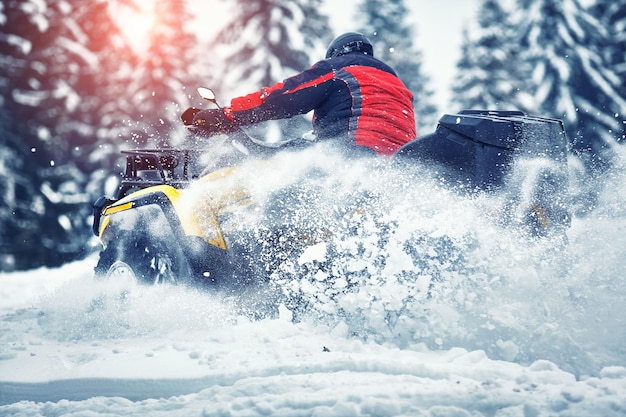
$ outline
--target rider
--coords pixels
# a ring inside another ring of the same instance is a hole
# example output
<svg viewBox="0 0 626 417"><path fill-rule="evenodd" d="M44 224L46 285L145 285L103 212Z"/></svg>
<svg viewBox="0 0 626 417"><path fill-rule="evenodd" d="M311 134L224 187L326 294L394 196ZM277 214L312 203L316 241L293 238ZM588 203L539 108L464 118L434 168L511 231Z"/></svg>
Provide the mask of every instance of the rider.
<svg viewBox="0 0 626 417"><path fill-rule="evenodd" d="M201 127L212 132L233 131L235 127L270 120L287 118L313 110L313 129L318 139L333 139L343 144L347 143L354 146L372 149L379 155L391 155L403 145L416 137L412 94L397 76L393 69L373 56L373 47L369 39L360 33L348 32L337 37L329 44L325 59L314 64L311 68L275 84L245 96L234 98L226 108L205 110L189 109L181 117L186 124Z"/></svg>

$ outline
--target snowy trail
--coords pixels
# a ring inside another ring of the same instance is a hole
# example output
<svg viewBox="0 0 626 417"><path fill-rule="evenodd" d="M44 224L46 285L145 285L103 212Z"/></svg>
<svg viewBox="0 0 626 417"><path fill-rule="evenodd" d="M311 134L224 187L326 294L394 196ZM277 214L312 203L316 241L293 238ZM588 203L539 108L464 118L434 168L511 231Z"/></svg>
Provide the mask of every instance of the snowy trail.
<svg viewBox="0 0 626 417"><path fill-rule="evenodd" d="M624 412L624 405L619 398L624 396L624 369L605 370L602 377L577 382L572 375L562 371L549 362L539 362L528 368L513 364L487 360L482 352L466 352L461 349L442 354L424 353L405 353L391 360L383 358L374 361L370 352L362 357L354 353L323 353L334 358L308 358L302 363L283 363L273 368L227 373L218 373L197 379L84 379L64 380L18 387L28 400L41 403L65 400L91 403L98 407L109 407L110 400L95 397L120 397L140 403L120 408L145 408L147 399L164 398L160 402L170 408L173 403L193 402L194 407L210 407L235 409L239 406L250 414L262 414L263 409L276 413L318 409L323 407L336 408L332 415L370 414L367 408L386 410L374 415L397 415L439 407L450 412L455 409L486 413L491 409L513 410L523 408L556 412L567 409L570 415L584 415L595 412L607 416ZM8 392L13 388L6 383L2 388ZM398 352L377 352L388 356Z"/></svg>
<svg viewBox="0 0 626 417"><path fill-rule="evenodd" d="M0 356L0 415L82 415L88 411L92 415L230 415L234 416L271 415L406 415L444 416L461 415L519 416L534 415L620 416L626 414L626 369L623 365L606 367L596 376L578 379L548 360L538 360L527 366L489 358L484 351L455 348L433 351L420 342L401 349L391 343L383 344L352 338L348 326L329 327L313 323L292 323L289 312L284 310L279 318L253 322L220 310L212 299L181 289L171 297L176 301L184 297L196 311L204 309L218 313L216 320L190 322L188 317L164 323L163 327L142 328L153 316L145 312L129 317L121 336L109 327L80 338L75 332L59 332L75 315L78 293L84 294L93 263L92 259L56 270L28 274L20 273L1 277L5 288L29 287L33 290L2 304L2 339L4 347ZM153 303L163 295L159 289L142 293L136 302ZM55 287L43 284L57 278L62 282ZM114 307L109 307L108 313L115 316Z"/></svg>
<svg viewBox="0 0 626 417"><path fill-rule="evenodd" d="M626 367L606 367L598 377L579 379L548 361L537 361L529 366L489 359L483 351L469 351L460 348L433 352L420 343L405 349L347 338L345 327L330 328L305 323L293 324L287 310L277 319L251 322L241 318L235 326L220 326L211 330L168 329L163 337L116 338L85 340L37 340L32 333L40 316L35 309L26 308L4 316L4 321L27 333L20 336L21 346L16 341L12 357L5 351L0 366L0 414L5 415L52 415L56 413L75 415L90 409L95 415L167 415L178 410L183 415L250 415L312 415L314 411L327 415L462 415L548 415L623 415L626 411Z"/></svg>

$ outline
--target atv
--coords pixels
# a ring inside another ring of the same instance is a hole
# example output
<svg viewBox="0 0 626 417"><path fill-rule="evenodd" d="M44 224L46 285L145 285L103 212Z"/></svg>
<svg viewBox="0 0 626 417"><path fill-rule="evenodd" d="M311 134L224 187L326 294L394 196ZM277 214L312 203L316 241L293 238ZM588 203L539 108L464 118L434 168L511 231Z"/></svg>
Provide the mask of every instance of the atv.
<svg viewBox="0 0 626 417"><path fill-rule="evenodd" d="M101 197L93 204L93 231L104 246L95 270L96 277L127 276L147 284L182 283L235 291L253 284L253 277L268 275L271 262L260 262L259 246L279 244L283 231L270 227L263 231L245 226L245 218L255 210L255 201L237 178L238 166L244 158L282 151L288 144L267 148L239 129L230 139L235 156L216 155L207 173L201 152L192 150L159 149L125 150L126 166L115 198ZM433 166L445 181L459 190L492 192L507 189L509 213L503 221L508 225L524 227L533 236L563 234L570 222L567 200L568 188L568 143L562 122L556 119L528 116L518 111L467 110L441 116L434 132L406 144L392 158L392 162L408 169L419 164ZM304 245L322 240L326 232L302 231L297 240ZM211 193L201 200L189 198L189 190L198 183ZM216 104L214 94L208 89L198 89L203 98Z"/></svg>

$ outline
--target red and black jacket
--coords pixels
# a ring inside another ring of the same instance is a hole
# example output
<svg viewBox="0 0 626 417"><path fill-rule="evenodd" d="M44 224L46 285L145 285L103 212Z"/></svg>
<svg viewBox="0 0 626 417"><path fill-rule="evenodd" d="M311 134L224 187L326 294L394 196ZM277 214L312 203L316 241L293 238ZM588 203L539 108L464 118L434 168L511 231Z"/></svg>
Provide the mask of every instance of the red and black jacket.
<svg viewBox="0 0 626 417"><path fill-rule="evenodd" d="M226 116L240 126L268 120L286 118L314 110L313 127L318 139L345 138L352 144L372 148L380 155L391 155L404 144L415 138L416 134L412 94L388 65L370 56L359 53L351 53L327 59L314 64L311 68L272 86L232 100L230 106L224 109Z"/></svg>

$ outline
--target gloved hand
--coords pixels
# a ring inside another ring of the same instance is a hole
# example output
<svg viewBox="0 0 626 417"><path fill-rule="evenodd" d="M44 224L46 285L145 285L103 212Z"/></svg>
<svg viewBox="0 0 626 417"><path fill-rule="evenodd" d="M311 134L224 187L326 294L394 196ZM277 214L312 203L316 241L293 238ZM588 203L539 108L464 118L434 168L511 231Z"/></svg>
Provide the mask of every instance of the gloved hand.
<svg viewBox="0 0 626 417"><path fill-rule="evenodd" d="M198 111L193 118L192 125L203 129L212 133L227 133L236 130L236 125L226 117L222 109L209 109L207 110Z"/></svg>
<svg viewBox="0 0 626 417"><path fill-rule="evenodd" d="M193 120L196 114L202 110L198 109L195 109L197 108L190 107L184 111L180 117L184 124L184 125L189 126L193 124Z"/></svg>

